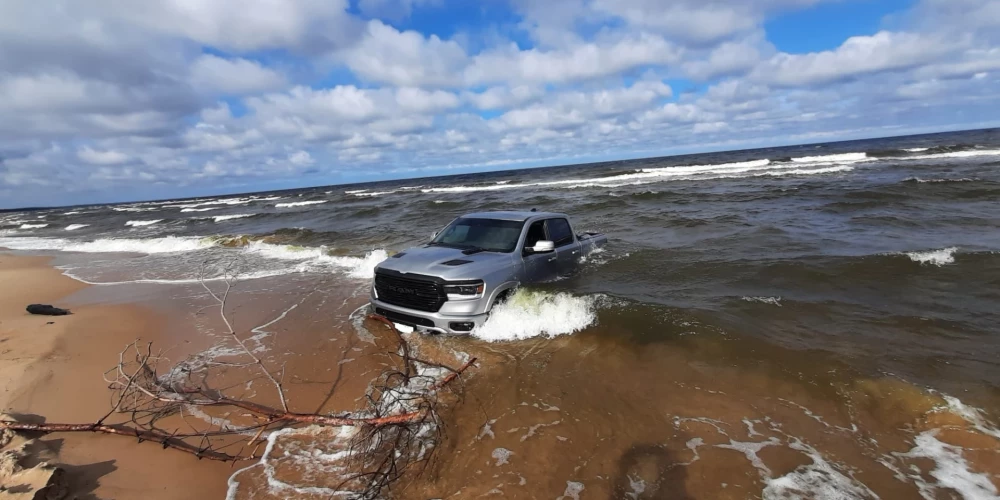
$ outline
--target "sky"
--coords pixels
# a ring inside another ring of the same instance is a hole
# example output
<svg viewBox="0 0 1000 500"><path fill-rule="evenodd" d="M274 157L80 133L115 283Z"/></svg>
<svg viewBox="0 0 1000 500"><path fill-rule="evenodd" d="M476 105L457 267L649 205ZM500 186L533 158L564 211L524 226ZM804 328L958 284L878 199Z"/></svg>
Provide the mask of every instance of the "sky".
<svg viewBox="0 0 1000 500"><path fill-rule="evenodd" d="M996 126L1000 118L1000 0L275 0L5 0L0 3L0 208L76 204L242 192L698 152Z"/></svg>

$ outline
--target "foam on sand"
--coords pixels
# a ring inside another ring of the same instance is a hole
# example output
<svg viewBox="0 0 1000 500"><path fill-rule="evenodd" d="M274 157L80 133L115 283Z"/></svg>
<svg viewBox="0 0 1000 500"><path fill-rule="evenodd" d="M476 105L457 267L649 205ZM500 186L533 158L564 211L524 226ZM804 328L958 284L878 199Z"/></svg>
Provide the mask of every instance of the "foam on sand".
<svg viewBox="0 0 1000 500"><path fill-rule="evenodd" d="M70 224L72 225L68 225L65 229L67 231L71 231L80 229L89 226L89 224Z"/></svg>
<svg viewBox="0 0 1000 500"><path fill-rule="evenodd" d="M151 225L158 223L163 221L163 219L157 219L155 220L151 220L131 221L127 221L125 225L132 227L139 227Z"/></svg>
<svg viewBox="0 0 1000 500"><path fill-rule="evenodd" d="M473 331L472 336L492 342L518 340L540 336L551 337L573 333L589 326L596 320L596 297L588 296L576 296L565 293L553 293L530 291L521 289L509 298L507 302L495 307L486 323Z"/></svg>
<svg viewBox="0 0 1000 500"><path fill-rule="evenodd" d="M954 263L954 256L958 249L956 246L942 249L923 251L906 252L905 254L913 261L922 264L941 266Z"/></svg>
<svg viewBox="0 0 1000 500"><path fill-rule="evenodd" d="M803 453L813 461L809 464L801 466L781 477L768 480L761 497L766 500L805 498L821 500L878 499L877 495L866 486L841 472L838 467L828 461L814 448L795 438L791 438L788 447Z"/></svg>
<svg viewBox="0 0 1000 500"><path fill-rule="evenodd" d="M323 204L327 202L324 200L315 200L311 201L291 202L285 203L281 203L275 204L275 208L289 208L294 207L312 205Z"/></svg>

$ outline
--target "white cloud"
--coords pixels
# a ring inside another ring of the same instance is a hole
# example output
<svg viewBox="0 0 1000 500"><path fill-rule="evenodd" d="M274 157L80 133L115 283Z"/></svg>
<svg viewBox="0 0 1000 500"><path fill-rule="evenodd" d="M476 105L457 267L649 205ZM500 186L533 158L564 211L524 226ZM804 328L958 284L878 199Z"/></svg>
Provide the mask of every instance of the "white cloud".
<svg viewBox="0 0 1000 500"><path fill-rule="evenodd" d="M115 150L98 151L86 146L77 151L77 158L86 163L93 165L118 165L126 163L130 161L129 155Z"/></svg>
<svg viewBox="0 0 1000 500"><path fill-rule="evenodd" d="M398 22L402 21L409 17L415 7L441 7L443 4L443 0L358 0L358 9L366 16L373 18L378 18Z"/></svg>
<svg viewBox="0 0 1000 500"><path fill-rule="evenodd" d="M935 37L911 33L882 31L872 36L857 36L849 38L835 50L797 55L782 53L776 55L755 70L753 77L757 80L784 86L795 86L823 84L847 80L862 75L910 68L932 62L951 52L966 42L962 40L945 40Z"/></svg>
<svg viewBox="0 0 1000 500"><path fill-rule="evenodd" d="M286 85L285 78L276 71L263 67L260 63L241 58L227 59L205 53L193 62L191 68L191 82L198 88L209 92L225 94L249 94L279 89Z"/></svg>
<svg viewBox="0 0 1000 500"><path fill-rule="evenodd" d="M681 52L680 48L655 35L640 34L612 41L592 42L573 46L569 48L546 51L536 49L520 50L516 44L477 55L465 72L465 80L472 85L495 82L530 83L563 83L602 77L623 72L646 65L662 65L678 62Z"/></svg>
<svg viewBox="0 0 1000 500"><path fill-rule="evenodd" d="M385 82L401 86L460 86L458 75L467 58L464 49L456 42L443 40L434 35L426 37L415 31L400 31L377 20L373 20L368 23L366 32L359 43L338 53L337 58L341 59L355 73L363 78L378 82Z"/></svg>
<svg viewBox="0 0 1000 500"><path fill-rule="evenodd" d="M513 87L499 86L491 87L482 92L476 93L470 92L464 93L464 98L470 102L479 109L483 110L504 109L514 106L518 106L539 98L543 96L545 92L542 88L535 86L520 85Z"/></svg>

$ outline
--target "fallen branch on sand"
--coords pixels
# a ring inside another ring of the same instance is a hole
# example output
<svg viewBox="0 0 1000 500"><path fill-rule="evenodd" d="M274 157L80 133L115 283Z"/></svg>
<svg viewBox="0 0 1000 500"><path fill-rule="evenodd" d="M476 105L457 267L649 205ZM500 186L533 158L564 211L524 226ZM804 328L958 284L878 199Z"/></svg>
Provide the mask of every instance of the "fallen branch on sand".
<svg viewBox="0 0 1000 500"><path fill-rule="evenodd" d="M476 362L474 357L457 369L411 357L411 347L390 321L372 316L392 329L398 340L398 354L402 359L401 366L385 372L374 381L365 397L366 408L352 414L334 415L290 411L283 383L285 367L274 371L246 345L246 333L237 333L226 313L227 302L236 280L227 275L222 293L212 290L203 280L202 285L218 306L226 337L239 347L238 352L247 362L232 364L210 364L190 358L173 366L165 373L159 373L158 366L166 364L162 352L154 352L152 343L131 342L120 352L118 364L106 372L104 377L112 394L110 411L92 423L76 424L20 421L0 419L0 429L43 433L66 432L90 432L134 438L141 442L151 442L204 459L236 463L260 459L258 451L265 433L296 426L313 425L358 428L351 443L351 456L356 456L355 472L344 481L344 486L363 498L373 498L404 474L413 463L427 461L427 428L439 433L437 410L439 392L459 377ZM226 387L233 387L231 376L220 369L235 367L254 370L271 384L279 407L230 397L212 386L229 377ZM449 372L444 376L429 376L417 369L418 364L439 369L433 373Z"/></svg>

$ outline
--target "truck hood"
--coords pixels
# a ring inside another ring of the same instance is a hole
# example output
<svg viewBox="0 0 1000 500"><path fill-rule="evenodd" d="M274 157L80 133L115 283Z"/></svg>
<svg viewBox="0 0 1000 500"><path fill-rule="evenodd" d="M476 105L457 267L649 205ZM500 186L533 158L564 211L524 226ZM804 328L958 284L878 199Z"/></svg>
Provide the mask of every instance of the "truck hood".
<svg viewBox="0 0 1000 500"><path fill-rule="evenodd" d="M407 273L419 274L439 277L446 280L464 280L481 279L492 272L510 265L512 261L512 254L508 253L482 252L469 255L464 255L460 249L437 246L412 247L384 261L377 266L375 270L384 269ZM444 263L453 261L469 261L459 265L448 265Z"/></svg>

